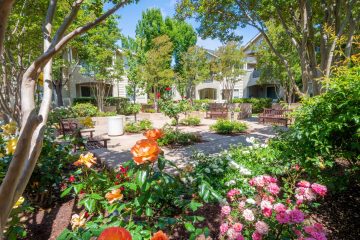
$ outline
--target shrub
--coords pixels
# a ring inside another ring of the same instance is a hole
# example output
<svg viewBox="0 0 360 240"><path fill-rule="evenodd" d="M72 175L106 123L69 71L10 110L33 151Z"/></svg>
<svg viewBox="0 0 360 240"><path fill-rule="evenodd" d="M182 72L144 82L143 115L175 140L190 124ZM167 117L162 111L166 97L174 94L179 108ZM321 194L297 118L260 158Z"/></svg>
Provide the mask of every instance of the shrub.
<svg viewBox="0 0 360 240"><path fill-rule="evenodd" d="M210 129L220 134L227 134L244 132L247 128L247 126L246 124L241 122L228 120L224 119L220 119L216 121L216 123L210 126Z"/></svg>
<svg viewBox="0 0 360 240"><path fill-rule="evenodd" d="M80 103L73 106L72 105L72 110L74 113L76 117L92 117L96 116L98 112L98 108L92 104L88 103Z"/></svg>
<svg viewBox="0 0 360 240"><path fill-rule="evenodd" d="M99 117L103 117L116 116L117 114L117 112L97 112L96 116Z"/></svg>
<svg viewBox="0 0 360 240"><path fill-rule="evenodd" d="M160 112L161 111L162 112L167 116L174 119L175 121L175 125L178 125L179 117L180 113L185 113L191 110L191 106L188 100L182 100L176 101L169 100L165 101L159 101Z"/></svg>
<svg viewBox="0 0 360 240"><path fill-rule="evenodd" d="M161 138L157 140L159 145L160 146L177 145L181 145L183 146L192 144L196 142L200 142L201 140L200 136L193 133L188 133L182 132L179 130L175 130L171 128L166 128L164 131L164 136Z"/></svg>
<svg viewBox="0 0 360 240"><path fill-rule="evenodd" d="M73 105L84 103L89 103L95 105L97 104L96 101L95 97L76 97L78 98L74 98L73 101Z"/></svg>
<svg viewBox="0 0 360 240"><path fill-rule="evenodd" d="M76 114L71 107L58 107L56 108L55 108L51 111L50 111L48 120L49 124L49 125L58 124L60 124L59 123L61 119L74 118L76 117Z"/></svg>
<svg viewBox="0 0 360 240"><path fill-rule="evenodd" d="M255 113L259 113L263 112L263 109L266 108L271 108L272 100L271 98L236 98L238 99L233 99L232 103L251 103L252 105L252 112Z"/></svg>
<svg viewBox="0 0 360 240"><path fill-rule="evenodd" d="M179 124L181 125L188 126L199 126L201 122L201 119L197 117L190 117L190 116L186 118L180 120ZM171 125L173 126L177 125L176 124L175 120L172 120Z"/></svg>
<svg viewBox="0 0 360 240"><path fill-rule="evenodd" d="M206 99L202 99L200 100L194 100L193 103L193 107L195 111L207 111L209 108L209 103L213 102L213 100Z"/></svg>
<svg viewBox="0 0 360 240"><path fill-rule="evenodd" d="M139 133L147 130L152 129L152 122L149 120L145 119L137 122L130 122L125 125L125 132L132 133Z"/></svg>

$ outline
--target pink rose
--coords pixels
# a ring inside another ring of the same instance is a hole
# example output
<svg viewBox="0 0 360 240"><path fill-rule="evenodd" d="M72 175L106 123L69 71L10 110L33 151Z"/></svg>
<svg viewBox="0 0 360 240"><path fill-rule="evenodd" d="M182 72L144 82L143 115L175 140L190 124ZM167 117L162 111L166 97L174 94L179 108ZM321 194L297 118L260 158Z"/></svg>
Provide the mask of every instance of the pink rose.
<svg viewBox="0 0 360 240"><path fill-rule="evenodd" d="M285 212L287 209L284 204L280 203L276 203L273 207L273 209L274 209L276 213Z"/></svg>
<svg viewBox="0 0 360 240"><path fill-rule="evenodd" d="M289 214L291 221L291 222L296 223L300 223L304 221L304 216L303 212L297 209L292 209L294 210L291 210Z"/></svg>
<svg viewBox="0 0 360 240"><path fill-rule="evenodd" d="M307 181L303 180L302 180L298 182L297 185L299 187L309 188L311 184Z"/></svg>
<svg viewBox="0 0 360 240"><path fill-rule="evenodd" d="M269 227L265 222L261 221L257 221L255 225L256 231L262 235L266 235L268 233L269 229Z"/></svg>
<svg viewBox="0 0 360 240"><path fill-rule="evenodd" d="M276 183L277 181L277 179L273 177L265 175L266 176L263 176L264 181L268 184L271 183Z"/></svg>
<svg viewBox="0 0 360 240"><path fill-rule="evenodd" d="M239 236L241 236L241 234L237 232L232 228L230 228L229 230L228 228L227 235L227 236L229 240L234 240L238 239Z"/></svg>
<svg viewBox="0 0 360 240"><path fill-rule="evenodd" d="M221 213L224 215L229 215L231 211L231 210L230 206L223 206L221 210Z"/></svg>
<svg viewBox="0 0 360 240"><path fill-rule="evenodd" d="M265 210L264 208L262 212L265 217L271 217L272 213L272 210L268 208L265 208Z"/></svg>
<svg viewBox="0 0 360 240"><path fill-rule="evenodd" d="M275 183L271 183L266 187L267 191L268 191L272 194L277 195L280 191L280 190L279 186Z"/></svg>
<svg viewBox="0 0 360 240"><path fill-rule="evenodd" d="M241 234L237 236L236 240L244 240L244 238Z"/></svg>
<svg viewBox="0 0 360 240"><path fill-rule="evenodd" d="M245 206L246 203L244 201L240 201L238 206L239 210L242 210Z"/></svg>
<svg viewBox="0 0 360 240"><path fill-rule="evenodd" d="M316 193L321 196L325 196L327 192L327 187L323 185L315 183L314 182L311 186L311 187L314 191Z"/></svg>
<svg viewBox="0 0 360 240"><path fill-rule="evenodd" d="M262 240L262 236L259 232L255 231L252 235L252 240Z"/></svg>
<svg viewBox="0 0 360 240"><path fill-rule="evenodd" d="M290 217L288 213L286 212L281 212L276 215L276 220L281 224L285 224L289 222L290 221Z"/></svg>
<svg viewBox="0 0 360 240"><path fill-rule="evenodd" d="M255 218L253 212L249 209L245 209L243 213L243 217L244 217L246 221L254 221Z"/></svg>
<svg viewBox="0 0 360 240"><path fill-rule="evenodd" d="M240 223L236 223L233 225L233 229L237 232L241 232L243 228L243 225Z"/></svg>
<svg viewBox="0 0 360 240"><path fill-rule="evenodd" d="M264 201L261 201L260 206L262 210L263 210L267 208L268 209L272 209L273 207L270 201L266 200L262 200Z"/></svg>
<svg viewBox="0 0 360 240"><path fill-rule="evenodd" d="M222 235L226 233L229 228L229 227L227 223L222 223L224 224L221 224L220 228L220 232Z"/></svg>

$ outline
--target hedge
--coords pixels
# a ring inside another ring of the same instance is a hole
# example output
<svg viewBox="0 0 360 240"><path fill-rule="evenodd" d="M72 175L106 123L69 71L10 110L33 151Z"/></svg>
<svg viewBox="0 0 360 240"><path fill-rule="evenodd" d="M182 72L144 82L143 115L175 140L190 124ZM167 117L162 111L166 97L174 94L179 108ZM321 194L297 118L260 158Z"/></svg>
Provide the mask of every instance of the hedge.
<svg viewBox="0 0 360 240"><path fill-rule="evenodd" d="M251 103L252 105L252 112L255 113L259 113L263 112L263 109L266 108L271 108L272 100L271 98L236 98L238 99L233 99L232 103Z"/></svg>

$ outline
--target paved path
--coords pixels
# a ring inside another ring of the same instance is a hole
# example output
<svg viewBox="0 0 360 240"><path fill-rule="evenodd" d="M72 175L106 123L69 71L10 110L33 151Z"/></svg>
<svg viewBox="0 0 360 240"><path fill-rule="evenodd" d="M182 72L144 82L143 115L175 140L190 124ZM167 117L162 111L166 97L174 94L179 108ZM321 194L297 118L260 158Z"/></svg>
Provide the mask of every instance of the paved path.
<svg viewBox="0 0 360 240"><path fill-rule="evenodd" d="M189 146L170 149L165 147L162 148L167 159L172 160L180 167L182 167L189 163L194 152L199 151L206 153L217 153L229 148L232 145L242 144L249 145L245 139L248 137L254 137L261 142L265 142L269 138L274 136L274 132L273 127L261 125L256 122L256 119L249 119L245 120L249 127L248 134L236 135L231 136L215 134L209 131L209 126L215 122L215 120L207 119L202 119L202 125L197 127L180 127L181 130L187 132L195 132L201 135L203 141ZM112 167L116 167L125 162L131 158L130 148L140 139L144 138L142 134L133 134L129 135L127 134L119 137L110 137L110 141L107 149L98 149L93 151L101 160L105 161L108 166ZM170 122L168 118L159 115L154 119L152 119L155 127L160 127ZM106 134L106 126L102 125L95 127L95 136L109 137Z"/></svg>

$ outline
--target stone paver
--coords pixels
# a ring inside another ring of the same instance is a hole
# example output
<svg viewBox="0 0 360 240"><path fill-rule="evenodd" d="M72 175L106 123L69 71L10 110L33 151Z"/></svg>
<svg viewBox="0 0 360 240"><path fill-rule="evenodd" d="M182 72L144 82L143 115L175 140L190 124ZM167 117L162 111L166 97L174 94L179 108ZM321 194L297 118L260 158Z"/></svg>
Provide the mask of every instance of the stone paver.
<svg viewBox="0 0 360 240"><path fill-rule="evenodd" d="M202 119L202 125L195 127L179 127L182 131L189 132L195 132L201 135L203 142L198 143L189 146L170 149L163 147L166 158L175 162L180 167L182 167L189 163L194 152L199 151L206 153L217 153L229 148L232 145L243 144L248 145L245 139L248 137L254 137L261 142L265 142L269 138L274 136L274 131L272 126L267 126L258 124L255 119L249 119L245 120L249 127L249 133L247 134L229 136L216 134L209 131L209 126L217 120L207 119ZM101 160L105 161L108 166L112 167L116 167L125 162L131 158L130 148L140 139L144 138L142 134L127 134L116 137L111 137L108 145L108 149L98 149L93 151ZM153 123L154 127L160 128L165 124L170 122L170 119L160 114L154 114L152 115L140 115L139 119L149 118ZM106 124L95 125L95 136L107 137L107 128Z"/></svg>

